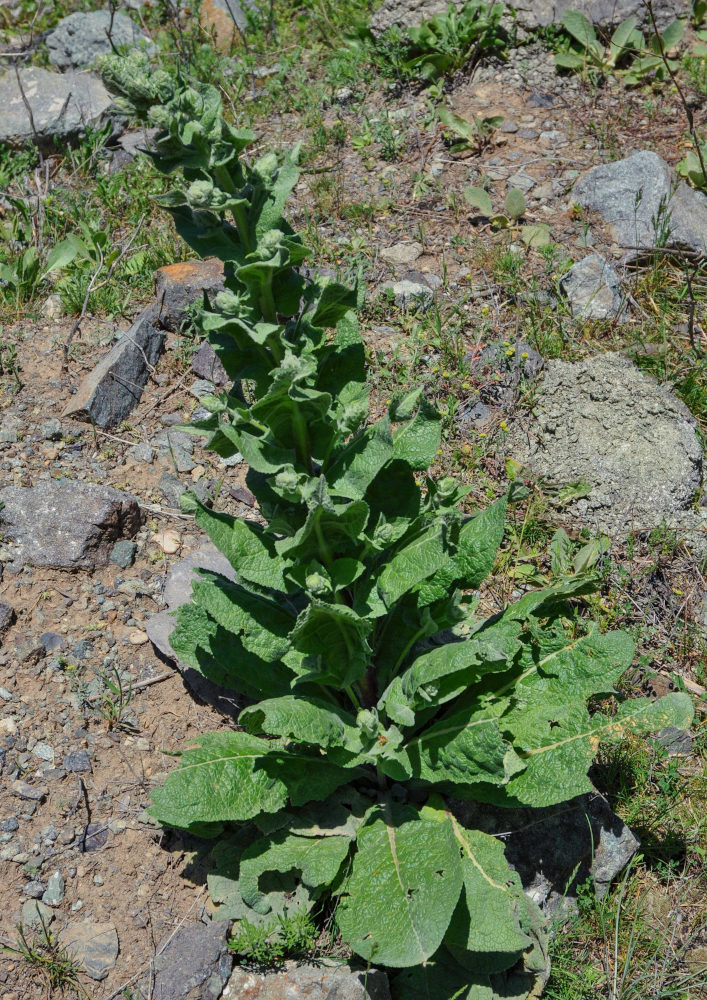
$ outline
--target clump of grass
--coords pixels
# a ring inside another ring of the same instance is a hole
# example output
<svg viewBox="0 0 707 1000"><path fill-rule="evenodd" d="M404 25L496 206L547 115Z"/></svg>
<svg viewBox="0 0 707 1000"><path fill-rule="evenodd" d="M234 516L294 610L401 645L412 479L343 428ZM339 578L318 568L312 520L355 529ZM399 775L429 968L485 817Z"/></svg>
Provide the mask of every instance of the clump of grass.
<svg viewBox="0 0 707 1000"><path fill-rule="evenodd" d="M62 948L56 939L52 936L44 919L39 912L40 928L35 932L30 934L20 922L17 929L18 937L14 944L4 946L2 950L15 956L41 984L48 996L52 996L57 992L63 994L67 992L89 999L89 995L80 981L80 971L77 962L66 949Z"/></svg>

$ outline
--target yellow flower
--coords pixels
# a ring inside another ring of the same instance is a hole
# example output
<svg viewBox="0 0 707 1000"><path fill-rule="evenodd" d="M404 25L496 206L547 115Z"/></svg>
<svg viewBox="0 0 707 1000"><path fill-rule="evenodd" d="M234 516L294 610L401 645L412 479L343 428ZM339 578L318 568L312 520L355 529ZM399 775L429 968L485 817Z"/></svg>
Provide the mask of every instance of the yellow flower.
<svg viewBox="0 0 707 1000"><path fill-rule="evenodd" d="M464 389L469 389L470 387L470 383L468 382L462 382L461 387Z"/></svg>
<svg viewBox="0 0 707 1000"><path fill-rule="evenodd" d="M506 422L507 421L501 421L499 425L501 430L505 431L504 432L508 430L508 426Z"/></svg>
<svg viewBox="0 0 707 1000"><path fill-rule="evenodd" d="M486 433L482 432L480 432L478 436L480 437L478 438L484 438L487 436Z"/></svg>
<svg viewBox="0 0 707 1000"><path fill-rule="evenodd" d="M527 359L528 357L528 352L523 352L521 356L523 359Z"/></svg>
<svg viewBox="0 0 707 1000"><path fill-rule="evenodd" d="M448 378L450 377L450 373L447 371L443 371L442 373L442 377L444 378Z"/></svg>
<svg viewBox="0 0 707 1000"><path fill-rule="evenodd" d="M438 449L436 452L437 455L441 455L443 453L442 450L443 449Z"/></svg>
<svg viewBox="0 0 707 1000"><path fill-rule="evenodd" d="M506 356L511 357L515 354L515 348L510 347L512 348L508 348L505 352Z"/></svg>
<svg viewBox="0 0 707 1000"><path fill-rule="evenodd" d="M488 314L489 312L489 306L485 306L481 308L481 312L484 316Z"/></svg>

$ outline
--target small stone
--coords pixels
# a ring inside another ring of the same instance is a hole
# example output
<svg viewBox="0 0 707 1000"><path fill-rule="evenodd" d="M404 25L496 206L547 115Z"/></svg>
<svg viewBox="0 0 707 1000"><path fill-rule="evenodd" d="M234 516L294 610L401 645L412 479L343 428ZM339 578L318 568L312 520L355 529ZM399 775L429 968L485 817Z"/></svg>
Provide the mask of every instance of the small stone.
<svg viewBox="0 0 707 1000"><path fill-rule="evenodd" d="M8 689L4 687L0 687L0 699L4 701L9 701L13 700L13 695Z"/></svg>
<svg viewBox="0 0 707 1000"><path fill-rule="evenodd" d="M47 653L49 653L63 648L64 644L64 638L56 632L47 632L40 635L39 640Z"/></svg>
<svg viewBox="0 0 707 1000"><path fill-rule="evenodd" d="M19 823L16 817L12 816L7 819L0 821L0 831L4 832L8 832L12 833L18 830L19 826Z"/></svg>
<svg viewBox="0 0 707 1000"><path fill-rule="evenodd" d="M113 101L100 79L93 74L74 72L59 74L32 65L19 69L19 81L14 72L6 72L0 78L0 107L4 108L0 122L0 143L15 147L35 142L41 145L51 145L55 139L64 139L84 133L88 126L97 127L103 123ZM28 112L27 103L31 109L31 117Z"/></svg>
<svg viewBox="0 0 707 1000"><path fill-rule="evenodd" d="M16 619L16 614L13 608L9 604L0 601L0 635L3 635L14 623Z"/></svg>
<svg viewBox="0 0 707 1000"><path fill-rule="evenodd" d="M573 315L585 319L589 318L603 320L619 317L625 312L625 297L622 292L620 280L611 266L600 255L592 254L574 265L560 280L560 287L567 298Z"/></svg>
<svg viewBox="0 0 707 1000"><path fill-rule="evenodd" d="M36 665L44 657L45 653L43 645L36 639L29 639L17 643L14 650L14 655L15 659L19 664L30 665Z"/></svg>
<svg viewBox="0 0 707 1000"><path fill-rule="evenodd" d="M62 318L65 314L65 310L61 295L54 293L48 296L42 304L41 309L42 315L47 319L52 320Z"/></svg>
<svg viewBox="0 0 707 1000"><path fill-rule="evenodd" d="M390 285L393 293L395 304L403 310L416 309L427 309L433 301L434 294L431 288L419 282L407 280L401 280Z"/></svg>
<svg viewBox="0 0 707 1000"><path fill-rule="evenodd" d="M135 461L144 462L148 464L152 463L154 459L154 449L148 444L140 443L129 449L129 454Z"/></svg>
<svg viewBox="0 0 707 1000"><path fill-rule="evenodd" d="M154 534L151 540L159 546L165 554L175 554L181 547L181 537L174 529L168 529Z"/></svg>
<svg viewBox="0 0 707 1000"><path fill-rule="evenodd" d="M49 825L43 829L40 833L42 840L50 842L54 842L59 836L59 832L54 825Z"/></svg>
<svg viewBox="0 0 707 1000"><path fill-rule="evenodd" d="M90 919L76 923L71 923L59 933L59 939L61 946L74 956L89 976L96 981L104 980L116 962L119 950L119 940L115 926L111 923L97 923Z"/></svg>
<svg viewBox="0 0 707 1000"><path fill-rule="evenodd" d="M41 425L40 432L44 440L53 441L60 440L62 433L62 426L60 421L56 418L50 418Z"/></svg>
<svg viewBox="0 0 707 1000"><path fill-rule="evenodd" d="M65 897L65 880L60 871L56 871L49 877L46 890L42 896L42 900L46 905L54 907L61 905Z"/></svg>
<svg viewBox="0 0 707 1000"><path fill-rule="evenodd" d="M689 731L672 726L668 726L654 735L653 742L663 748L669 757L683 755L689 755L692 751L693 737Z"/></svg>
<svg viewBox="0 0 707 1000"><path fill-rule="evenodd" d="M79 841L79 850L83 853L94 853L104 847L108 839L109 831L106 825L98 822L91 822L86 827L81 834Z"/></svg>
<svg viewBox="0 0 707 1000"><path fill-rule="evenodd" d="M11 791L13 795L25 800L38 802L43 801L47 794L47 790L36 786L32 786L25 782L18 779L13 782L11 786Z"/></svg>
<svg viewBox="0 0 707 1000"><path fill-rule="evenodd" d="M213 347L208 341L204 341L192 359L192 371L202 378L208 380L217 386L226 386L230 381L226 372ZM193 415L193 420L197 418Z"/></svg>
<svg viewBox="0 0 707 1000"><path fill-rule="evenodd" d="M22 923L25 928L38 929L43 926L48 927L54 917L52 910L42 902L33 899L29 899L23 904L22 911Z"/></svg>
<svg viewBox="0 0 707 1000"><path fill-rule="evenodd" d="M134 629L128 633L128 637L131 644L137 646L145 644L148 640L148 636L146 632L138 629Z"/></svg>
<svg viewBox="0 0 707 1000"><path fill-rule="evenodd" d="M81 750L77 752L68 754L64 757L63 766L67 772L85 772L91 770L91 763L87 750Z"/></svg>
<svg viewBox="0 0 707 1000"><path fill-rule="evenodd" d="M215 387L213 383L205 379L201 379L194 382L189 388L189 392L198 399L213 395Z"/></svg>
<svg viewBox="0 0 707 1000"><path fill-rule="evenodd" d="M27 883L22 890L24 895L31 899L38 899L42 898L44 891L45 893L46 886L40 881L33 880Z"/></svg>
<svg viewBox="0 0 707 1000"><path fill-rule="evenodd" d="M116 50L118 46L134 47L141 43L150 46L149 40L142 33L139 27L122 11L95 10L74 12L61 19L46 39L50 62L62 70L73 68L83 69L89 66L100 56Z"/></svg>
<svg viewBox="0 0 707 1000"><path fill-rule="evenodd" d="M691 973L700 972L707 970L707 946L701 945L690 948L685 951L683 960L686 967Z"/></svg>
<svg viewBox="0 0 707 1000"><path fill-rule="evenodd" d="M16 736L18 729L15 719L11 718L0 719L0 735L7 736Z"/></svg>
<svg viewBox="0 0 707 1000"><path fill-rule="evenodd" d="M49 744L42 742L38 742L33 748L32 753L39 759L44 761L53 763L54 759L54 750Z"/></svg>
<svg viewBox="0 0 707 1000"><path fill-rule="evenodd" d="M109 557L110 561L114 563L124 570L133 564L137 550L137 543L127 540L121 540L116 542L112 549Z"/></svg>
<svg viewBox="0 0 707 1000"><path fill-rule="evenodd" d="M388 263L395 266L407 266L413 263L423 252L423 248L421 244L414 242L410 243L399 243L389 247L380 249L380 257Z"/></svg>

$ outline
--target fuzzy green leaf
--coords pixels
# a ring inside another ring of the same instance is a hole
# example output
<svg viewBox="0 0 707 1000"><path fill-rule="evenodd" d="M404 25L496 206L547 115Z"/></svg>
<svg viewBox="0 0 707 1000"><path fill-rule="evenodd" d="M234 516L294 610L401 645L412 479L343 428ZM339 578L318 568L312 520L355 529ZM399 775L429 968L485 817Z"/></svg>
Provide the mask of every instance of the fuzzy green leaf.
<svg viewBox="0 0 707 1000"><path fill-rule="evenodd" d="M359 829L351 876L346 882L337 912L337 922L345 942L364 960L391 967L404 967L426 961L439 947L459 898L462 882L462 872L459 848L449 819L423 819L413 807L388 807L378 812L376 818Z"/></svg>
<svg viewBox="0 0 707 1000"><path fill-rule="evenodd" d="M362 748L361 735L355 717L335 705L304 696L287 696L265 700L243 710L239 718L239 723L252 733L283 737L305 744L312 744L322 747L342 747L357 754Z"/></svg>

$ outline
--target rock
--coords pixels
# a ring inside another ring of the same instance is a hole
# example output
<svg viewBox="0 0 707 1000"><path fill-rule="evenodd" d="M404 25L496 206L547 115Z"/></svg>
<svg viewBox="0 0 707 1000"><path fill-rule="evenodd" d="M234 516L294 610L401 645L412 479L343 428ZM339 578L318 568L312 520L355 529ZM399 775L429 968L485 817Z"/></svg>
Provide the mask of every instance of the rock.
<svg viewBox="0 0 707 1000"><path fill-rule="evenodd" d="M625 301L617 274L603 258L596 254L592 254L574 265L560 280L560 286L568 300L572 315L580 318L604 320L618 317L625 311Z"/></svg>
<svg viewBox="0 0 707 1000"><path fill-rule="evenodd" d="M171 473L165 472L161 477L159 483L159 487L169 506L178 510L180 509L180 498L187 488L178 477Z"/></svg>
<svg viewBox="0 0 707 1000"><path fill-rule="evenodd" d="M133 564L137 550L137 543L126 540L119 540L113 547L109 556L109 560L124 570Z"/></svg>
<svg viewBox="0 0 707 1000"><path fill-rule="evenodd" d="M141 524L142 516L137 499L110 487L80 482L43 481L32 487L11 486L0 489L0 526L5 536L18 546L20 560L36 566L91 569L98 565L106 565L113 543L121 536L135 534Z"/></svg>
<svg viewBox="0 0 707 1000"><path fill-rule="evenodd" d="M181 539L178 533L173 529L169 529L155 533L150 540L157 544L165 554L176 554L181 546Z"/></svg>
<svg viewBox="0 0 707 1000"><path fill-rule="evenodd" d="M133 47L143 43L150 46L150 40L143 35L139 27L123 13L116 11L111 22L111 13L105 9L87 12L77 12L64 17L49 34L46 39L50 63L62 70L88 67L101 55L109 53L119 46Z"/></svg>
<svg viewBox="0 0 707 1000"><path fill-rule="evenodd" d="M419 25L422 20L446 12L449 0L384 0L383 4L371 19L371 29L374 35L378 36L394 25L403 27ZM570 9L579 11L597 26L607 29L616 26L629 16L636 16L642 26L650 23L642 0L573 0ZM565 0L533 0L532 4L519 0L511 0L506 6L507 12L513 16L520 28L530 30L550 25L560 20L563 12L568 9ZM663 0L655 5L657 21L660 29L678 16L689 14L689 5L686 0ZM464 0L450 0L458 8L463 6Z"/></svg>
<svg viewBox="0 0 707 1000"><path fill-rule="evenodd" d="M157 133L158 129L147 129L143 128L124 133L117 140L117 145L113 150L108 170L108 174L114 174L129 164L144 150L150 147L154 138Z"/></svg>
<svg viewBox="0 0 707 1000"><path fill-rule="evenodd" d="M481 402L487 406L508 406L517 401L524 381L530 381L536 378L544 366L544 361L540 354L528 343L523 341L493 341L485 346L479 353L468 353L463 359L469 366L469 370L478 388ZM487 415L480 409L474 420L485 419Z"/></svg>
<svg viewBox="0 0 707 1000"><path fill-rule="evenodd" d="M228 52L234 43L240 39L240 33L245 31L249 28L248 14L258 17L258 10L256 4L251 0L203 0L200 9L200 22L203 29L213 35L216 46L220 51Z"/></svg>
<svg viewBox="0 0 707 1000"><path fill-rule="evenodd" d="M423 247L418 243L415 242L411 243L399 243L389 247L380 249L380 257L389 264L396 266L408 266L414 262L423 252Z"/></svg>
<svg viewBox="0 0 707 1000"><path fill-rule="evenodd" d="M0 832L12 833L17 831L19 827L19 823L16 817L12 816L7 819L0 822Z"/></svg>
<svg viewBox="0 0 707 1000"><path fill-rule="evenodd" d="M598 213L609 226L616 242L623 248L662 246L707 251L707 197L678 180L674 170L654 152L642 151L627 158L595 167L582 177L573 189L572 200L582 207ZM639 256L639 251L627 249L627 258Z"/></svg>
<svg viewBox="0 0 707 1000"><path fill-rule="evenodd" d="M63 416L71 416L97 424L101 428L113 427L122 422L132 411L140 400L143 390L164 346L165 334L156 330L142 315L107 353L92 372L85 378L63 412Z"/></svg>
<svg viewBox="0 0 707 1000"><path fill-rule="evenodd" d="M4 635L14 623L16 619L16 614L13 608L5 602L0 601L0 635Z"/></svg>
<svg viewBox="0 0 707 1000"><path fill-rule="evenodd" d="M41 424L40 432L44 440L53 441L60 440L62 433L62 426L60 422L57 418L52 418Z"/></svg>
<svg viewBox="0 0 707 1000"><path fill-rule="evenodd" d="M89 756L86 750L81 750L74 753L67 754L63 760L63 767L68 772L83 772L91 770L91 764Z"/></svg>
<svg viewBox="0 0 707 1000"><path fill-rule="evenodd" d="M601 897L641 844L630 830L613 811L604 797L595 793L578 797L567 803L540 809L501 809L480 803L456 802L453 809L463 824L503 838L507 860L519 874L525 891L543 910L547 917L575 905L577 889L591 874L594 880L596 894Z"/></svg>
<svg viewBox="0 0 707 1000"><path fill-rule="evenodd" d="M230 380L222 364L218 358L212 346L208 341L204 341L192 359L192 371L203 379L206 379L218 386L224 386L229 384Z"/></svg>
<svg viewBox="0 0 707 1000"><path fill-rule="evenodd" d="M61 318L65 315L65 308L61 296L57 293L51 293L44 301L41 306L41 313L46 319L53 320Z"/></svg>
<svg viewBox="0 0 707 1000"><path fill-rule="evenodd" d="M218 1000L229 977L233 962L226 945L228 927L225 922L190 923L180 928L158 949L154 961L154 983L143 983L142 989L148 993L150 984L153 990L148 994L161 1000Z"/></svg>
<svg viewBox="0 0 707 1000"><path fill-rule="evenodd" d="M702 453L696 433L696 421L681 401L619 354L606 354L575 363L554 360L547 363L546 377L536 393L533 411L528 417L513 421L506 443L507 453L527 467L531 474L562 485L584 479L591 487L588 496L574 501L568 509L570 515L596 529L611 533L652 529L690 507L701 481Z"/></svg>
<svg viewBox="0 0 707 1000"><path fill-rule="evenodd" d="M105 979L116 962L119 950L119 941L116 929L112 923L97 923L90 919L71 923L58 934L59 943L75 958L92 980L100 981Z"/></svg>
<svg viewBox="0 0 707 1000"><path fill-rule="evenodd" d="M154 450L149 444L141 443L132 447L129 451L130 456L136 461L143 462L150 464L154 461Z"/></svg>
<svg viewBox="0 0 707 1000"><path fill-rule="evenodd" d="M707 968L707 945L696 945L685 950L683 960L685 965L689 972L694 974L704 972ZM664 930L664 926L660 930Z"/></svg>
<svg viewBox="0 0 707 1000"><path fill-rule="evenodd" d="M187 261L159 268L155 273L155 295L157 299L156 322L167 330L178 331L188 319L187 308L197 301L201 301L204 291L208 292L211 299L224 288L223 263L216 258L208 258L202 261Z"/></svg>
<svg viewBox="0 0 707 1000"><path fill-rule="evenodd" d="M45 891L45 884L38 880L32 880L25 885L22 891L24 895L30 899L41 899Z"/></svg>
<svg viewBox="0 0 707 1000"><path fill-rule="evenodd" d="M45 649L41 642L35 638L18 641L14 649L14 658L18 664L31 665L36 665L45 655Z"/></svg>
<svg viewBox="0 0 707 1000"><path fill-rule="evenodd" d="M42 901L47 905L53 907L57 907L64 901L65 895L65 880L60 871L56 871L49 877L46 890L42 896Z"/></svg>
<svg viewBox="0 0 707 1000"><path fill-rule="evenodd" d="M655 734L652 741L656 745L663 748L668 757L684 755L688 755L692 752L693 736L689 731L672 726L668 726Z"/></svg>
<svg viewBox="0 0 707 1000"><path fill-rule="evenodd" d="M50 146L55 139L63 140L75 137L90 127L96 128L103 124L113 100L100 80L91 74L74 72L59 74L37 67L26 67L19 70L21 89L14 71L8 71L0 79L0 106L4 110L0 119L0 142L16 148L32 141L41 146ZM23 92L32 112L31 120L23 99Z"/></svg>
<svg viewBox="0 0 707 1000"><path fill-rule="evenodd" d="M425 283L405 279L396 282L384 284L383 288L391 288L396 306L403 310L418 309L426 310L431 304L434 298L434 291Z"/></svg>
<svg viewBox="0 0 707 1000"><path fill-rule="evenodd" d="M23 800L40 802L44 800L48 791L42 787L32 786L21 780L15 780L11 786L11 790L12 794Z"/></svg>
<svg viewBox="0 0 707 1000"><path fill-rule="evenodd" d="M171 611L191 600L191 583L199 578L198 569L202 568L221 575L231 581L235 581L235 571L225 556L213 545L208 544L190 553L171 567L166 579L163 594L165 602Z"/></svg>
<svg viewBox="0 0 707 1000"><path fill-rule="evenodd" d="M170 462L178 473L190 472L196 466L191 457L194 451L194 438L182 430L170 429L159 433L152 443L163 458Z"/></svg>
<svg viewBox="0 0 707 1000"><path fill-rule="evenodd" d="M284 970L261 973L242 968L235 968L223 993L223 1000L236 1000L246 997L250 1000L289 1000L296 997L305 997L310 1000L390 1000L390 991L386 974L379 969L355 970L348 965L326 960L309 965L299 965L294 962L286 962Z"/></svg>
<svg viewBox="0 0 707 1000"><path fill-rule="evenodd" d="M64 647L64 639L60 634L53 632L46 632L39 636L39 641L43 647L46 653L53 652Z"/></svg>
<svg viewBox="0 0 707 1000"><path fill-rule="evenodd" d="M43 927L48 927L54 918L54 915L50 907L38 900L30 899L22 905L22 923L24 927L35 930Z"/></svg>

